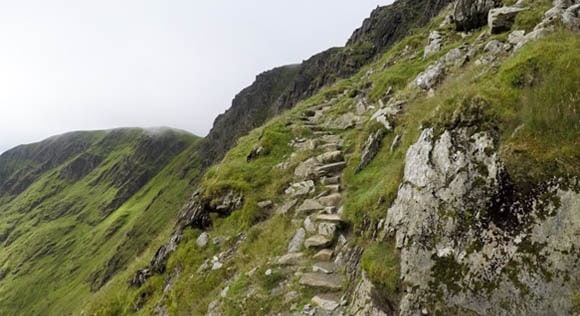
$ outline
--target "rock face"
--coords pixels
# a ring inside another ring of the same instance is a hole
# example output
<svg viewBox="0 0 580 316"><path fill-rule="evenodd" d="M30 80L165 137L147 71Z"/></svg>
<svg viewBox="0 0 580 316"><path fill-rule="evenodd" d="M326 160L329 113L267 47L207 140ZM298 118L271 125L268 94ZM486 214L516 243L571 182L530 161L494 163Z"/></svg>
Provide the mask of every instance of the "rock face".
<svg viewBox="0 0 580 316"><path fill-rule="evenodd" d="M514 7L503 7L490 10L488 17L488 24L491 34L496 34L504 32L509 30L515 21L517 14L526 9Z"/></svg>
<svg viewBox="0 0 580 316"><path fill-rule="evenodd" d="M580 231L580 213L576 211L580 203L580 194L560 188L558 184L549 185L530 196L519 198L510 186L509 178L497 156L492 132L473 133L464 127L436 136L433 129L425 129L417 142L409 148L405 162L404 178L395 201L389 210L386 220L387 231L395 235L397 247L401 249L401 279L408 286L400 304L400 315L418 315L425 311L430 314L437 310L444 313L455 310L472 311L481 315L494 314L545 314L564 315L570 312L570 299L575 290L565 278L580 279L578 255L564 255L578 252L580 241L576 238L570 239L569 231ZM553 203L554 198L561 202Z"/></svg>
<svg viewBox="0 0 580 316"><path fill-rule="evenodd" d="M360 162L356 170L357 173L363 170L372 160L378 153L381 147L382 141L386 133L383 129L381 129L370 135L364 145L363 151Z"/></svg>
<svg viewBox="0 0 580 316"><path fill-rule="evenodd" d="M456 3L453 15L453 19L455 23L457 31L467 31L481 27L487 23L488 13L491 9L501 5L501 1L497 0L458 0Z"/></svg>

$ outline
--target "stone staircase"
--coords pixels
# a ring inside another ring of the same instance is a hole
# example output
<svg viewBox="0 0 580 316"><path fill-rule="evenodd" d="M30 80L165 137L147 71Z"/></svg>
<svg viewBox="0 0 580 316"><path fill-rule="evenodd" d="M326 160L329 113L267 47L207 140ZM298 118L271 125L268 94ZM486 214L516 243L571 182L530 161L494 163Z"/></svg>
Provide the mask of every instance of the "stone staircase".
<svg viewBox="0 0 580 316"><path fill-rule="evenodd" d="M283 207L285 213L293 210L294 222L301 224L288 244L288 253L278 258L278 264L293 270L298 277L298 283L303 286L313 288L317 293L311 299L312 306L307 306L302 313L309 315L330 315L341 314L340 307L345 305L344 293L346 281L343 275L344 268L334 260L336 255L347 242L346 237L340 233L346 228L346 223L341 217L342 209L341 179L343 170L347 165L342 151L343 141L342 137L322 123L329 106L317 106L305 112L306 114L300 118L300 124L313 132L311 138L295 140L292 145L297 149L322 150L320 154L307 158L297 166L294 173L296 181L286 191L288 200Z"/></svg>

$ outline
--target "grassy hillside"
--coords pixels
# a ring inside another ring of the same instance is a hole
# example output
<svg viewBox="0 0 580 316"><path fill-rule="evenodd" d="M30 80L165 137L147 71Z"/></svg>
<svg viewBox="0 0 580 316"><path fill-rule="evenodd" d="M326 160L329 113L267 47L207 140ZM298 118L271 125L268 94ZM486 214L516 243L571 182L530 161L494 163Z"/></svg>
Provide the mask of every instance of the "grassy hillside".
<svg viewBox="0 0 580 316"><path fill-rule="evenodd" d="M487 55L481 50L463 65L450 68L433 95L410 84L418 74L447 53L463 44L497 39L504 40L506 35L488 35L485 28L463 37L441 23L444 18L438 17L429 26L417 30L355 76L336 83L242 138L220 163L206 173L199 186L208 200L216 199L229 190L243 193L244 205L229 217L215 217L209 232L212 237L221 236L226 242L200 247L194 242L202 230L187 230L179 247L171 257L165 274L153 276L142 288L129 287L127 283L132 271L122 274L96 295L85 311L99 315L151 314L162 306L172 315L204 314L212 302L217 299L225 315L259 315L286 312L294 305L303 306L313 297L311 290L298 284L296 277L273 264L277 257L285 254L288 242L301 222L290 214L282 214L258 206L259 201L270 200L278 207L285 202L284 191L292 181L294 168L307 157L322 153L317 149L296 152L289 143L296 138L308 138L317 133L303 124L303 119L324 103L331 106L326 115L332 119L355 110L361 96L376 109L386 100L405 101L404 111L393 120L394 129L387 132L377 156L360 172L356 172L366 138L383 126L371 119L372 111L362 113L360 123L349 129L331 131L345 140L343 148L348 164L342 183L345 198L344 213L350 225L344 233L347 238L366 250L362 258L362 267L387 301L397 302L401 289L398 278L398 252L390 240L376 240L377 225L394 199L403 173L405 152L418 138L421 128L431 126L440 131L465 123L475 129L496 130L502 160L516 188L525 191L555 178L571 178L580 176L580 116L580 95L577 88L580 84L580 70L574 66L580 63L580 38L576 33L560 28L549 36L528 44L515 53L501 53L495 57L495 63L473 63ZM441 51L427 58L421 56L431 30L437 30L448 36ZM232 251L233 255L221 269L200 273L198 269L210 258ZM266 153L251 162L246 159L249 152L261 145ZM516 22L514 28L538 22L538 16L525 16ZM401 138L398 147L388 149L397 135ZM290 300L284 295L295 290L297 296ZM144 262L141 258L132 268L140 268ZM287 161L285 169L278 167ZM270 268L274 273L264 274Z"/></svg>
<svg viewBox="0 0 580 316"><path fill-rule="evenodd" d="M192 150L198 138L184 132L169 130L118 129L110 131L80 132L54 137L40 143L18 147L0 156L1 181L3 188L0 192L0 223L1 230L0 263L1 269L0 292L0 310L2 314L39 315L62 315L71 311L71 307L80 304L137 256L151 243L151 236L157 236L171 222L180 206L188 196L190 182L199 174L197 154Z"/></svg>

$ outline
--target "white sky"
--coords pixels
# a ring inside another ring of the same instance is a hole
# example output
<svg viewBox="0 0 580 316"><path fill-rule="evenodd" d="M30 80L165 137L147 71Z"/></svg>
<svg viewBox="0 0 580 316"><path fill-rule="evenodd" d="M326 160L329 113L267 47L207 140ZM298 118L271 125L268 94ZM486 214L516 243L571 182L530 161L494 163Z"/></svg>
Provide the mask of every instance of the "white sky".
<svg viewBox="0 0 580 316"><path fill-rule="evenodd" d="M235 94L252 82L258 73L280 65L299 62L324 49L344 44L352 32L376 6L392 2L387 0L302 0L284 1L262 0L98 0L0 0L0 153L16 145L40 140L52 135L74 130L85 130L132 126L168 126L188 130L203 137L208 132L215 117L229 107Z"/></svg>

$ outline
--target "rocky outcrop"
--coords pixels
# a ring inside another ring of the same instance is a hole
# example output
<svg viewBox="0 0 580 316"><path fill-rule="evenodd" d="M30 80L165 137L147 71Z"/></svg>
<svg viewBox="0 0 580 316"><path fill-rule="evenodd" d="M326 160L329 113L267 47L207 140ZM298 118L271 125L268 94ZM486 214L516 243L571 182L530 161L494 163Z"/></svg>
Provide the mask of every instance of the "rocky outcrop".
<svg viewBox="0 0 580 316"><path fill-rule="evenodd" d="M386 133L384 129L379 129L374 133L370 135L364 145L360 163L355 171L357 173L363 170L372 160L378 153L381 147L382 141Z"/></svg>
<svg viewBox="0 0 580 316"><path fill-rule="evenodd" d="M572 211L580 206L580 194L555 183L546 185L531 194L519 195L510 184L509 178L497 155L494 134L490 132L472 132L463 127L438 134L432 129L425 129L416 143L409 148L405 162L404 178L395 201L389 210L386 220L387 232L394 235L397 247L401 250L401 279L407 287L400 304L400 315L410 315L460 312L482 314L554 314L562 315L570 313L570 300L575 290L573 285L580 279L578 255L570 255L578 252L580 241L576 238L570 238L569 232L580 229L580 213Z"/></svg>
<svg viewBox="0 0 580 316"><path fill-rule="evenodd" d="M453 17L457 31L469 31L486 25L488 16L488 12L492 9L501 5L501 0L458 0L455 5Z"/></svg>
<svg viewBox="0 0 580 316"><path fill-rule="evenodd" d="M504 32L510 30L512 26L515 21L517 14L527 9L516 7L503 7L490 10L488 17L488 24L491 34L496 34Z"/></svg>

